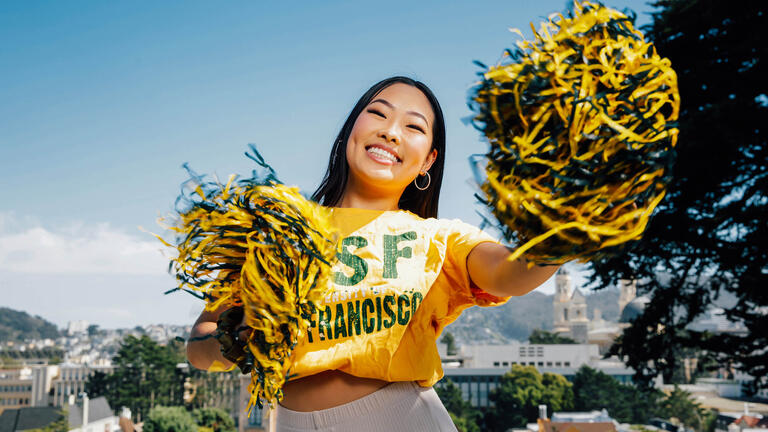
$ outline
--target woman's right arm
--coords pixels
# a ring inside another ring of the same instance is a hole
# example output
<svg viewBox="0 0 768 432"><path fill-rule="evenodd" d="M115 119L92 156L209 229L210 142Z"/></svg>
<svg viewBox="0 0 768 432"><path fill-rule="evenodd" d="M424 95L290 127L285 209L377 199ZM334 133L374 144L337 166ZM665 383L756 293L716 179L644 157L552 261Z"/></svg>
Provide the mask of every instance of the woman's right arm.
<svg viewBox="0 0 768 432"><path fill-rule="evenodd" d="M221 352L221 345L215 337L208 337L201 340L191 340L187 342L186 350L189 363L197 369L212 371L226 371L231 370L236 366L231 362L224 358ZM196 321L191 330L190 339L201 338L212 335L217 330L217 321L222 312L228 308L223 306L218 309L213 311L203 311Z"/></svg>

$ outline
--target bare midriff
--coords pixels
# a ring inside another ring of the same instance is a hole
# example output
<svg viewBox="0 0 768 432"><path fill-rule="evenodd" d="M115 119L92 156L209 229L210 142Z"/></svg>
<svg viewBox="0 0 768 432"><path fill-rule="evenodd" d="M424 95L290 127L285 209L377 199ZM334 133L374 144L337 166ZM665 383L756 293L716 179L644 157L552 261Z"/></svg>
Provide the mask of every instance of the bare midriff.
<svg viewBox="0 0 768 432"><path fill-rule="evenodd" d="M280 404L286 408L294 411L307 412L331 408L354 401L370 394L386 386L389 382L376 379L356 377L336 370L332 370L290 381L283 386L284 397Z"/></svg>

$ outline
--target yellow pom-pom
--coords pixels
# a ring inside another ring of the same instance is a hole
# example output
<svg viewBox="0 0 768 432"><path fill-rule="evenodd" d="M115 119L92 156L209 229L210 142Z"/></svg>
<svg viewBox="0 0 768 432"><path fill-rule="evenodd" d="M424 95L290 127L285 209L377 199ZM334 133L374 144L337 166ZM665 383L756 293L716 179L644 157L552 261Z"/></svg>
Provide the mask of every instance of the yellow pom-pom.
<svg viewBox="0 0 768 432"><path fill-rule="evenodd" d="M326 294L330 286L330 263L336 253L336 235L331 227L329 211L302 196L297 188L282 185L259 155L248 155L271 171L265 180L254 178L238 181L232 175L226 185L205 181L192 173L193 191L179 198L185 203L171 229L177 233L175 244L178 254L171 264L179 282L178 289L198 294L206 300L206 309L213 310L223 307L243 306L245 314L245 324L252 329L248 341L248 347L253 360L250 407L262 400L272 403L282 398L281 389L290 370L292 350L308 330L310 319L316 308L315 304Z"/></svg>
<svg viewBox="0 0 768 432"><path fill-rule="evenodd" d="M653 210L663 197L670 173L678 131L675 123L680 108L676 77L668 59L660 57L626 15L602 5L586 2L576 2L571 16L556 15L535 30L535 39L519 41L515 50L507 50L498 65L488 68L471 95L475 126L485 134L490 145L482 199L500 223L507 240L518 244L514 259L523 254L531 261L541 263L562 263L575 259L586 260L616 251L616 246L640 237Z"/></svg>

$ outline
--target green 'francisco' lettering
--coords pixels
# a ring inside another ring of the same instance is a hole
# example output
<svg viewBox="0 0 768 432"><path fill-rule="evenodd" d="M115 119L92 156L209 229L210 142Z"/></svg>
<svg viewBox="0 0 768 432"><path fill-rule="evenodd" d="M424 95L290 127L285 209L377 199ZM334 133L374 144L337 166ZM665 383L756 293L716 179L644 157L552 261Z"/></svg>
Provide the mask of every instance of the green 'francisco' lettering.
<svg viewBox="0 0 768 432"><path fill-rule="evenodd" d="M422 294L419 292L414 292L412 297L411 310L411 316L415 316L416 311L423 298Z"/></svg>
<svg viewBox="0 0 768 432"><path fill-rule="evenodd" d="M351 302L347 302L347 316L348 332L350 337L353 336L353 325L357 335L361 334L360 306L360 302L358 299L354 304Z"/></svg>
<svg viewBox="0 0 768 432"><path fill-rule="evenodd" d="M340 303L336 305L336 313L334 329L334 338L347 337L347 328L345 322L345 316L343 307L344 306Z"/></svg>
<svg viewBox="0 0 768 432"><path fill-rule="evenodd" d="M362 308L362 319L363 329L365 333L372 333L374 329L375 325L375 319L367 317L369 309L372 314L375 309L373 301L369 298L363 299Z"/></svg>
<svg viewBox="0 0 768 432"><path fill-rule="evenodd" d="M331 311L330 306L326 306L324 310L320 309L318 312L318 332L321 337L320 338L322 341L324 335L328 339L333 339L332 331L330 323L331 317Z"/></svg>
<svg viewBox="0 0 768 432"><path fill-rule="evenodd" d="M314 342L313 341L312 329L316 327L317 325L316 320L315 322L314 318L311 318L310 321L309 330L308 328L307 334L308 342L310 343Z"/></svg>
<svg viewBox="0 0 768 432"><path fill-rule="evenodd" d="M384 243L383 250L384 267L383 268L383 278L388 279L393 279L398 277L397 266L397 259L401 257L404 258L412 258L412 249L410 246L406 246L399 250L397 248L398 243L402 241L415 240L417 236L415 231L410 231L399 235L384 235L383 238Z"/></svg>
<svg viewBox="0 0 768 432"><path fill-rule="evenodd" d="M395 297L392 295L385 295L383 301L383 306L384 312L388 315L389 319L387 322L386 318L383 323L384 328L389 328L393 326L395 322L395 314L392 308L395 304Z"/></svg>
<svg viewBox="0 0 768 432"><path fill-rule="evenodd" d="M405 293L398 296L397 303L397 320L398 324L402 325L406 325L410 318L410 301Z"/></svg>
<svg viewBox="0 0 768 432"><path fill-rule="evenodd" d="M376 298L377 326L377 331L381 331L382 321L382 306L381 297L376 296Z"/></svg>
<svg viewBox="0 0 768 432"><path fill-rule="evenodd" d="M353 236L342 239L341 253L337 253L338 260L353 270L352 276L348 276L342 272L338 271L334 272L334 283L345 286L354 286L363 280L367 274L368 270L367 262L354 254L347 248L351 246L359 249L367 246L368 242L365 238L358 236Z"/></svg>

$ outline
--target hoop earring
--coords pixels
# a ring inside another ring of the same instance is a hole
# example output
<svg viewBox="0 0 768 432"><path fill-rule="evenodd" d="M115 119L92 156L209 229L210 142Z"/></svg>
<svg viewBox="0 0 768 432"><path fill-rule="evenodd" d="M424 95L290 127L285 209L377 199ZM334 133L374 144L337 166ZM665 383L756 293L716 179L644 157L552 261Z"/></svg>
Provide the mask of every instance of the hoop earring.
<svg viewBox="0 0 768 432"><path fill-rule="evenodd" d="M427 189L430 186L431 182L431 177L428 171L424 174L427 178L427 183L425 186L421 187L420 187L417 182L418 176L415 180L414 178L414 186L419 190L423 191Z"/></svg>

